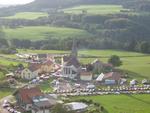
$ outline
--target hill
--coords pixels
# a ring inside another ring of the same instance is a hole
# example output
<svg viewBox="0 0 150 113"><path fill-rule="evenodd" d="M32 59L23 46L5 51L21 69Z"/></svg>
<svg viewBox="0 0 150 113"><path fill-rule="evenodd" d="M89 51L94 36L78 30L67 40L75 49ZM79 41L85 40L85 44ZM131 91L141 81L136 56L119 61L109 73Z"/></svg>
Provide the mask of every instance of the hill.
<svg viewBox="0 0 150 113"><path fill-rule="evenodd" d="M56 9L61 9L71 7L78 5L84 5L101 4L108 4L123 5L125 7L133 9L142 10L148 10L149 12L150 1L148 0L131 0L133 1L129 0L35 0L35 1L25 5L17 6L12 6L8 8L2 8L0 14L0 16L6 16L11 15L17 12L22 12L39 11L48 11L53 8Z"/></svg>

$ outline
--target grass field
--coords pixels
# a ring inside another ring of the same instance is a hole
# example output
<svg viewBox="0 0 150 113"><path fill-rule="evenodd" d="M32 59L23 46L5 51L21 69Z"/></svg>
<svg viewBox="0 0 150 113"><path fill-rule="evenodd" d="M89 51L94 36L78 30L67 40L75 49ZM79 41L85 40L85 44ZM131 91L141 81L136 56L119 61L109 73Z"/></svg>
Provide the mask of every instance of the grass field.
<svg viewBox="0 0 150 113"><path fill-rule="evenodd" d="M85 12L86 10L88 14L111 14L118 13L122 10L126 10L120 5L80 5L82 6L77 6L72 8L64 9L63 11L66 13L81 14L82 14L83 9Z"/></svg>
<svg viewBox="0 0 150 113"><path fill-rule="evenodd" d="M90 96L84 97L86 96L82 97L74 97L73 100L76 99L74 100L83 99L90 100L90 99L94 101L95 102L99 103L104 106L104 107L108 112L109 113L150 113L150 95L118 95L120 96L116 95L108 95L104 96Z"/></svg>
<svg viewBox="0 0 150 113"><path fill-rule="evenodd" d="M42 40L50 38L48 37L64 38L73 37L71 36L78 37L87 37L92 35L90 34L84 30L79 29L65 28L56 27L40 26L32 26L30 27L24 27L13 29L4 29L4 31L6 35L7 39L14 39L12 38L18 39L22 39L37 40Z"/></svg>
<svg viewBox="0 0 150 113"><path fill-rule="evenodd" d="M2 98L12 94L14 90L9 88L5 89L7 88L0 88L0 99L2 99Z"/></svg>
<svg viewBox="0 0 150 113"><path fill-rule="evenodd" d="M28 19L32 20L36 19L40 17L46 17L49 15L47 13L37 12L22 12L20 13L16 13L16 14L12 16L5 17L3 18L10 19Z"/></svg>
<svg viewBox="0 0 150 113"><path fill-rule="evenodd" d="M3 58L0 58L0 64L4 66L9 66L10 64L15 65L17 65L21 63L25 66L28 64L16 61L13 61L7 60Z"/></svg>

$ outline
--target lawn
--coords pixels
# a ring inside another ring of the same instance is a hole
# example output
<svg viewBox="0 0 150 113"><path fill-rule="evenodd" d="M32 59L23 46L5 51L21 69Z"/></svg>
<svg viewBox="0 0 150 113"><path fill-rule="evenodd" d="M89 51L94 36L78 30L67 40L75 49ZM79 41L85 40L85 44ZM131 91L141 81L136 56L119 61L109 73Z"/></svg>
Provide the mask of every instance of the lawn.
<svg viewBox="0 0 150 113"><path fill-rule="evenodd" d="M49 80L44 82L39 85L39 86L43 93L44 92L52 92L53 90L53 89L50 84L52 81L52 79Z"/></svg>
<svg viewBox="0 0 150 113"><path fill-rule="evenodd" d="M83 99L90 100L90 99L94 101L95 102L99 103L104 106L104 107L108 112L109 113L150 113L150 95L142 94L144 95L118 95L120 96L116 95L112 95L98 96L77 97L73 97L73 100Z"/></svg>
<svg viewBox="0 0 150 113"><path fill-rule="evenodd" d="M3 58L0 58L0 65L6 66L13 65L17 65L21 63L25 66L28 64L20 62L15 61L7 60Z"/></svg>
<svg viewBox="0 0 150 113"><path fill-rule="evenodd" d="M14 90L9 88L0 88L0 99L2 99L2 98L12 94Z"/></svg>
<svg viewBox="0 0 150 113"><path fill-rule="evenodd" d="M4 27L4 31L6 35L7 40L8 39L22 39L35 40L33 41L38 40L42 40L47 39L51 37L61 38L76 37L88 37L92 35L90 34L84 30L78 29L69 28L61 27L57 27L41 26L31 26L29 27L24 27L13 29L6 28L6 30Z"/></svg>
<svg viewBox="0 0 150 113"><path fill-rule="evenodd" d="M20 13L16 13L16 14L12 16L5 17L3 18L10 19L28 19L32 20L36 19L40 17L46 17L49 15L47 13L37 12L22 12Z"/></svg>
<svg viewBox="0 0 150 113"><path fill-rule="evenodd" d="M80 5L82 6L78 6L70 8L69 8L62 10L66 13L81 14L82 14L82 11L87 11L88 14L111 14L118 13L122 10L127 10L125 9L120 5Z"/></svg>

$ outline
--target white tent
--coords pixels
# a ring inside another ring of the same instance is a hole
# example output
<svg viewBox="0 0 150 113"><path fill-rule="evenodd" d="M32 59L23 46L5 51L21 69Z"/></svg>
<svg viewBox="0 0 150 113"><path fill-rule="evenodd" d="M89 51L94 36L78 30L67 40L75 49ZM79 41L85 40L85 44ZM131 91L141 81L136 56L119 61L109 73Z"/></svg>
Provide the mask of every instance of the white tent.
<svg viewBox="0 0 150 113"><path fill-rule="evenodd" d="M100 81L99 82L103 80L103 77L106 76L102 73L97 77L96 81Z"/></svg>
<svg viewBox="0 0 150 113"><path fill-rule="evenodd" d="M82 110L87 108L89 106L85 104L80 102L71 102L73 103L68 103L64 105L66 106L70 106L71 108L71 110L76 110L74 111L78 110Z"/></svg>

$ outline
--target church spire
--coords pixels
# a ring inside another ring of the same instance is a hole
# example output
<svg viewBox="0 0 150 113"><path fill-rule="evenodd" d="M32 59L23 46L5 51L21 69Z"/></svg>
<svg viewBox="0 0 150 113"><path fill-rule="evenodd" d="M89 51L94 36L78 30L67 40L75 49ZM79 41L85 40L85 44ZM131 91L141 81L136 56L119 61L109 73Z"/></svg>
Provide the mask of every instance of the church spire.
<svg viewBox="0 0 150 113"><path fill-rule="evenodd" d="M73 38L73 42L72 49L71 56L77 58L78 56L77 43L78 42L74 39Z"/></svg>

